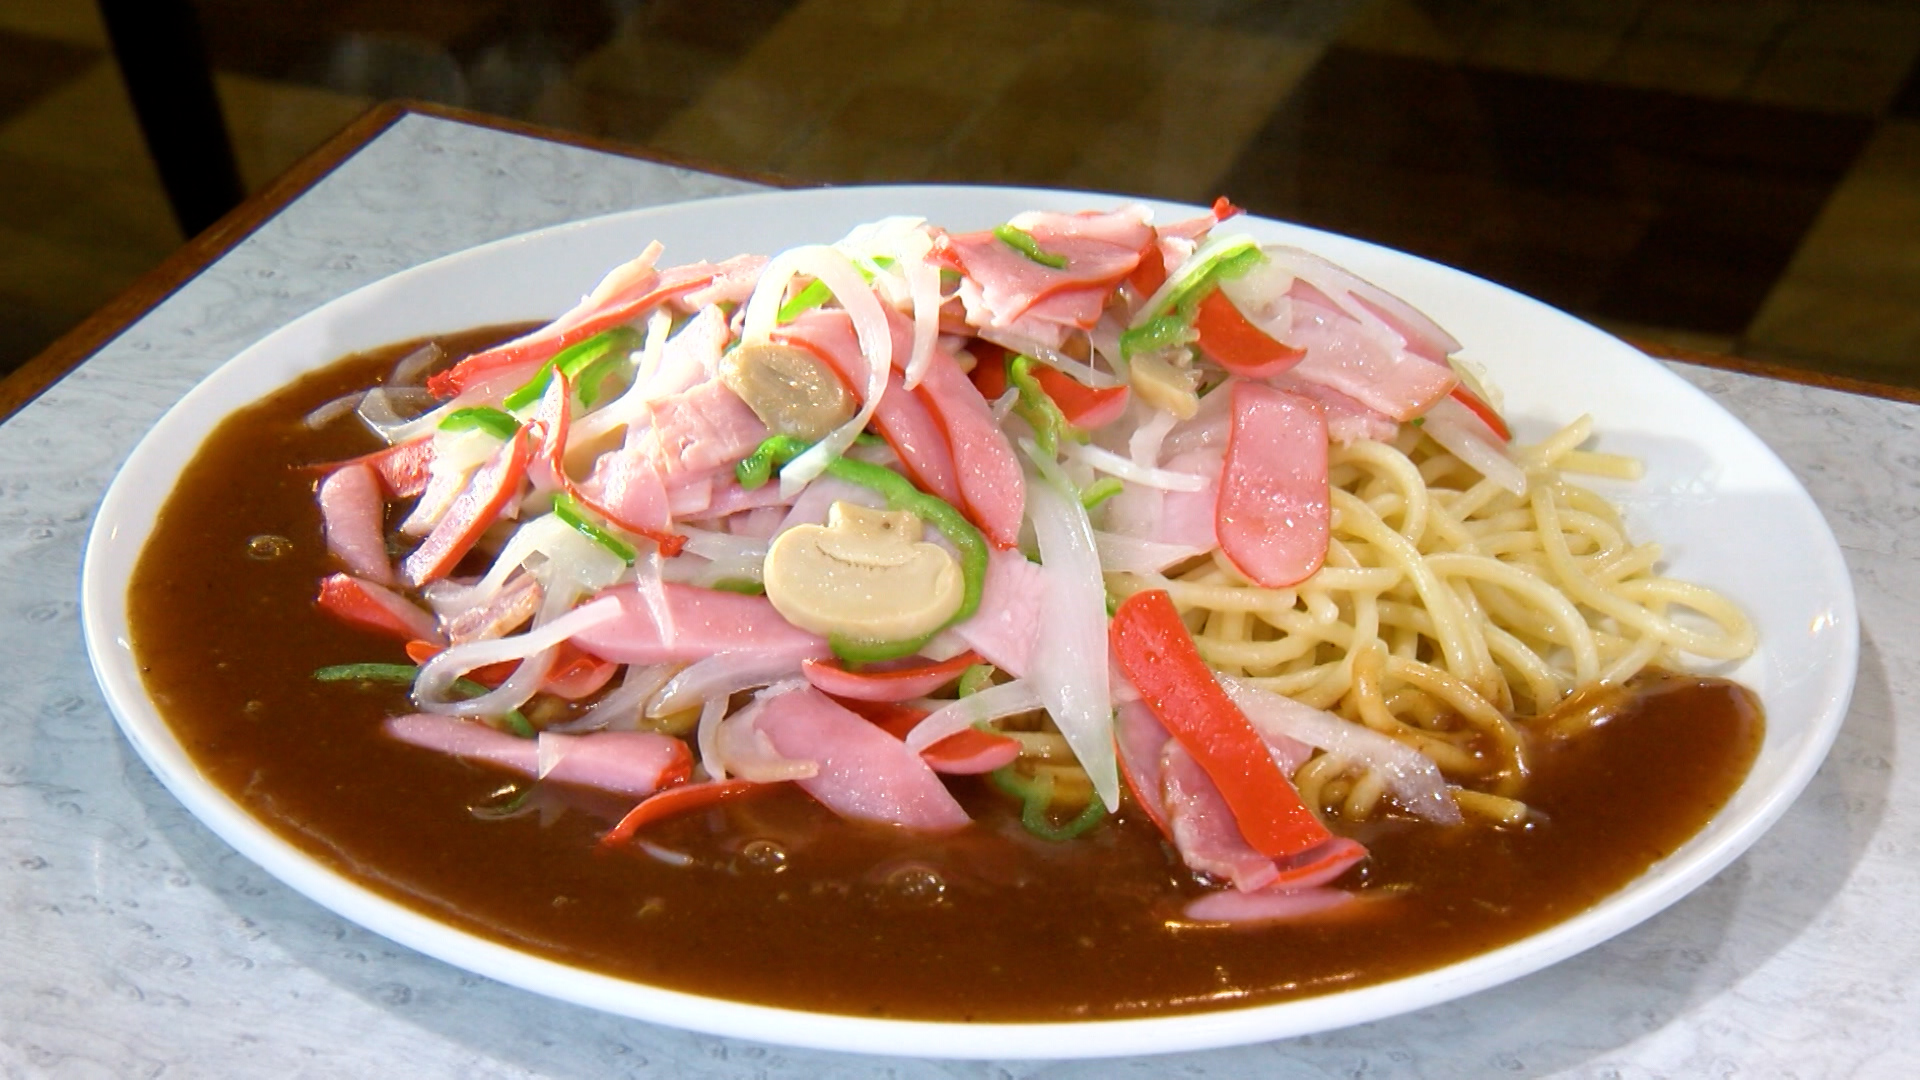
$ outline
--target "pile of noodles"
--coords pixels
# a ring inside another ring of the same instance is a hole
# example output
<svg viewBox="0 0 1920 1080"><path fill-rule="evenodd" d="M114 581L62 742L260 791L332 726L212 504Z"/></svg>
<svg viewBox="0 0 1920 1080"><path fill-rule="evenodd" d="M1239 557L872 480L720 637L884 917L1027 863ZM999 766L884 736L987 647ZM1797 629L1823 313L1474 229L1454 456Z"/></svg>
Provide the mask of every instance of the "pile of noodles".
<svg viewBox="0 0 1920 1080"><path fill-rule="evenodd" d="M1404 425L1393 444L1361 440L1331 448L1332 539L1324 568L1292 589L1249 585L1218 552L1160 574L1109 574L1109 588L1121 597L1150 587L1168 590L1209 663L1221 671L1386 734L1432 759L1453 786L1456 801L1469 816L1508 824L1524 820L1527 810L1519 798L1532 734L1573 734L1607 710L1610 693L1647 669L1680 668L1682 655L1723 662L1745 656L1755 647L1754 629L1736 606L1713 590L1660 575L1660 547L1631 541L1616 506L1569 478L1581 474L1633 480L1641 470L1630 458L1579 449L1592 430L1585 416L1538 445L1512 449L1526 473L1525 493L1515 494L1466 465L1413 425ZM1333 751L1306 760L1294 777L1305 800L1325 815L1360 821L1385 811L1386 777Z"/></svg>

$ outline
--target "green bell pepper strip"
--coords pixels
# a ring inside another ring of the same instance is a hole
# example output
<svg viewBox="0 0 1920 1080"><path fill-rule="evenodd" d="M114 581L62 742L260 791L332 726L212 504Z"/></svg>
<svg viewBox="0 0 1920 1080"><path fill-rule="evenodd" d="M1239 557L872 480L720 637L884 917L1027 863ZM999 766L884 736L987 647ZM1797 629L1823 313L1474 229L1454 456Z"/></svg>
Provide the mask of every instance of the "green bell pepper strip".
<svg viewBox="0 0 1920 1080"><path fill-rule="evenodd" d="M1022 800L1021 824L1031 833L1048 841L1063 842L1078 837L1092 828L1106 816L1106 809L1098 795L1089 798L1087 805L1076 817L1061 825L1055 825L1048 812L1052 799L1054 785L1051 775L1043 773L1036 777L1025 777L1018 773L1012 764L990 772L989 777L1000 790Z"/></svg>
<svg viewBox="0 0 1920 1080"><path fill-rule="evenodd" d="M1190 314L1175 313L1160 316L1122 332L1120 340L1122 360L1130 360L1136 354L1189 344L1196 339Z"/></svg>
<svg viewBox="0 0 1920 1080"><path fill-rule="evenodd" d="M822 282L814 280L785 302L776 312L776 323L783 324L790 322L801 314L824 304L832 297L832 291ZM885 269L893 265L894 259L880 255L872 260L874 266ZM855 267L869 284L873 281L874 274L857 263Z"/></svg>
<svg viewBox="0 0 1920 1080"><path fill-rule="evenodd" d="M716 590L744 595L765 595L765 588L763 583L743 578L728 578L713 583L710 587Z"/></svg>
<svg viewBox="0 0 1920 1080"><path fill-rule="evenodd" d="M452 433L480 429L503 440L512 438L519 426L519 421L503 410L486 406L476 406L454 410L439 423L438 429Z"/></svg>
<svg viewBox="0 0 1920 1080"><path fill-rule="evenodd" d="M1053 269L1065 269L1068 265L1067 258L1044 250L1030 233L1009 224L1003 224L993 229L994 236L1034 263Z"/></svg>
<svg viewBox="0 0 1920 1080"><path fill-rule="evenodd" d="M1096 480L1081 491L1081 502L1084 509L1091 510L1097 507L1102 503L1120 493L1125 488L1121 480L1110 476Z"/></svg>
<svg viewBox="0 0 1920 1080"><path fill-rule="evenodd" d="M582 384L584 376L598 376L596 383L616 364L641 343L640 332L629 326L618 326L586 339L560 351L542 365L528 382L508 395L501 404L509 411L517 411L536 403L544 393L554 371L558 370L577 386Z"/></svg>
<svg viewBox="0 0 1920 1080"><path fill-rule="evenodd" d="M615 536L591 517L586 509L572 496L563 492L555 492L552 498L552 510L561 521L625 562L630 567L637 559L637 550L630 544Z"/></svg>
<svg viewBox="0 0 1920 1080"><path fill-rule="evenodd" d="M1191 272L1183 282L1121 335L1122 360L1130 359L1133 355L1191 343L1198 337L1192 326L1198 305L1221 281L1239 277L1264 260L1265 256L1250 238L1242 243L1226 246L1211 255L1199 270Z"/></svg>
<svg viewBox="0 0 1920 1080"><path fill-rule="evenodd" d="M957 686L958 696L964 698L994 686L993 677L996 669L993 665L981 663L969 666L960 676Z"/></svg>
<svg viewBox="0 0 1920 1080"><path fill-rule="evenodd" d="M1050 457L1057 454L1062 437L1077 438L1080 433L1066 419L1059 407L1041 386L1031 369L1035 361L1025 354L1015 354L1005 367L1007 380L1018 392L1016 409L1034 430L1038 446Z"/></svg>
<svg viewBox="0 0 1920 1080"><path fill-rule="evenodd" d="M982 533L959 510L938 497L921 491L904 477L885 467L840 456L828 465L825 473L874 491L885 498L890 509L910 511L936 529L959 551L963 580L963 598L960 607L945 625L952 625L968 619L978 610L988 563L988 545ZM743 488L754 490L770 481L774 469L791 461L812 445L794 436L780 435L770 437L736 466L736 478ZM844 659L862 663L861 658L840 652L842 644L869 660L892 658L874 653L876 649L911 646L915 652L925 639L899 643L829 642ZM908 652L894 652L892 656L912 655Z"/></svg>
<svg viewBox="0 0 1920 1080"><path fill-rule="evenodd" d="M828 636L830 650L842 661L852 664L867 664L896 659L917 654L934 635L930 633L913 638L891 641L874 641L849 637L836 633Z"/></svg>
<svg viewBox="0 0 1920 1080"><path fill-rule="evenodd" d="M415 665L384 663L356 663L322 667L313 672L313 679L324 682L363 681L409 686L413 685L419 669ZM538 733L521 712L515 708L501 718L503 726L513 734L527 738L534 738ZM450 685L452 689L468 698L482 696L490 691L484 686L467 678L459 678Z"/></svg>
<svg viewBox="0 0 1920 1080"><path fill-rule="evenodd" d="M1185 309L1187 321L1191 320L1191 310L1217 282L1241 276L1267 258L1252 238L1246 238L1239 243L1227 243L1209 255L1204 263L1182 275L1184 280L1153 308L1136 316L1135 325L1165 316L1179 309Z"/></svg>

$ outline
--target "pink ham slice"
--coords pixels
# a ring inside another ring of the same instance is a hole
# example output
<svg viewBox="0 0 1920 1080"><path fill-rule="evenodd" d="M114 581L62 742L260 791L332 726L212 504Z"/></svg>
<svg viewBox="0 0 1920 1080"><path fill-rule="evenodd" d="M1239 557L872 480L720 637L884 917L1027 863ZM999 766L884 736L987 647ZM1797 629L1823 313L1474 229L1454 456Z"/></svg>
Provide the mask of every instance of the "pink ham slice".
<svg viewBox="0 0 1920 1080"><path fill-rule="evenodd" d="M675 309L687 313L694 313L710 306L722 304L744 304L750 297L770 259L764 255L744 254L730 258L712 266L712 275L709 283L679 296L674 302Z"/></svg>
<svg viewBox="0 0 1920 1080"><path fill-rule="evenodd" d="M1321 407L1311 400L1254 383L1239 382L1232 389L1233 417L1216 510L1215 530L1223 553L1252 582L1266 587L1285 588L1309 577L1324 562L1330 531L1330 499L1327 477L1327 424Z"/></svg>
<svg viewBox="0 0 1920 1080"><path fill-rule="evenodd" d="M1253 893L1226 891L1209 893L1190 902L1184 910L1185 917L1190 921L1250 926L1294 921L1367 903L1357 894L1343 890L1319 887L1282 892L1265 891Z"/></svg>
<svg viewBox="0 0 1920 1080"><path fill-rule="evenodd" d="M936 348L915 394L925 403L946 432L961 494L973 520L997 548L1010 549L1017 546L1025 501L1025 477L1010 441L992 415L991 408L949 352Z"/></svg>
<svg viewBox="0 0 1920 1080"><path fill-rule="evenodd" d="M1288 345L1305 350L1307 356L1289 371L1296 378L1324 385L1400 422L1414 418L1448 395L1458 380L1450 367L1412 351L1397 331L1377 319L1357 320L1306 281L1295 280L1287 295L1290 323L1284 330L1275 323L1261 326ZM1365 315L1373 309L1356 304Z"/></svg>
<svg viewBox="0 0 1920 1080"><path fill-rule="evenodd" d="M1318 402L1324 410L1331 441L1344 445L1359 440L1390 441L1397 435L1399 425L1397 421L1334 389L1297 377L1290 372L1268 378L1268 385Z"/></svg>
<svg viewBox="0 0 1920 1080"><path fill-rule="evenodd" d="M1048 588L1045 570L1016 550L994 550L990 554L979 607L970 619L953 627L953 632L987 661L1018 677L1027 671L1039 629L1044 622L1042 608Z"/></svg>
<svg viewBox="0 0 1920 1080"><path fill-rule="evenodd" d="M927 832L949 832L967 825L970 819L925 761L898 739L814 689L805 686L765 699L754 724L783 758L817 762L817 774L795 781L809 794L840 816Z"/></svg>
<svg viewBox="0 0 1920 1080"><path fill-rule="evenodd" d="M1258 853L1243 837L1223 796L1195 759L1175 740L1169 740L1162 749L1161 761L1164 807L1176 848L1189 868L1230 882L1239 892L1282 892L1321 886L1335 880L1367 855L1363 845L1339 836L1289 858L1278 860Z"/></svg>
<svg viewBox="0 0 1920 1080"><path fill-rule="evenodd" d="M486 762L522 775L587 787L639 800L690 775L692 755L681 740L651 732L601 732L580 736L544 732L535 739L519 738L475 721L424 713L393 717L384 724L387 733L400 741L465 759Z"/></svg>
<svg viewBox="0 0 1920 1080"><path fill-rule="evenodd" d="M1026 257L989 231L943 236L937 249L978 289L970 319L983 326L1008 327L1029 314L1038 304L1065 293L1067 298L1043 313L1045 322L1070 322L1083 328L1093 325L1115 287L1130 274L1155 237L1142 209L1130 207L1104 213L1029 213L1010 223L1027 232L1044 252L1066 259L1065 268L1048 267Z"/></svg>
<svg viewBox="0 0 1920 1080"><path fill-rule="evenodd" d="M704 272L680 273L670 281L654 268L662 247L657 242L649 245L639 256L609 272L584 299L550 323L526 335L465 358L451 368L428 378L428 389L444 399L507 371L524 368L528 375L540 363L566 347L639 317L663 301L711 281L712 266L704 266Z"/></svg>
<svg viewBox="0 0 1920 1080"><path fill-rule="evenodd" d="M371 465L360 463L345 466L334 471L322 481L318 493L323 522L323 530L328 549L345 564L351 573L365 580L382 585L394 585L395 577L386 546L384 531L384 490L379 476Z"/></svg>
<svg viewBox="0 0 1920 1080"><path fill-rule="evenodd" d="M1167 815L1161 780L1163 751L1171 742L1171 737L1144 702L1137 699L1122 704L1117 713L1115 735L1118 764L1136 802L1164 837L1171 842L1175 839Z"/></svg>
<svg viewBox="0 0 1920 1080"><path fill-rule="evenodd" d="M750 408L718 379L709 379L652 405L654 435L663 475L671 482L677 476L704 477L733 464L753 451L768 435L767 429Z"/></svg>
<svg viewBox="0 0 1920 1080"><path fill-rule="evenodd" d="M825 640L788 624L764 596L747 595L669 582L661 588L672 622L672 635L662 634L645 599L633 585L616 586L599 595L615 598L623 610L620 616L582 631L571 639L576 646L598 657L618 663L688 663L718 653L750 650L771 658L790 657L796 675L803 659L829 654Z"/></svg>

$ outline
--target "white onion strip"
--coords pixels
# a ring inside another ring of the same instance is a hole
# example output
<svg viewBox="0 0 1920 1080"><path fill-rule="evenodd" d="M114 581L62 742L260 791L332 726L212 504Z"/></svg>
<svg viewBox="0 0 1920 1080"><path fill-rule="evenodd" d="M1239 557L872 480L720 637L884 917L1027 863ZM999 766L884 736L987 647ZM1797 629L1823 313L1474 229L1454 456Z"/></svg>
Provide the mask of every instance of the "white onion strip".
<svg viewBox="0 0 1920 1080"><path fill-rule="evenodd" d="M909 731L904 741L906 746L917 753L945 739L981 723L1040 709L1043 704L1025 679L1015 679L955 700L932 711Z"/></svg>
<svg viewBox="0 0 1920 1080"><path fill-rule="evenodd" d="M1359 763L1377 772L1406 809L1426 819L1443 824L1457 824L1462 817L1436 764L1423 754L1379 732L1224 675L1216 677L1235 704L1264 735L1280 734Z"/></svg>
<svg viewBox="0 0 1920 1080"><path fill-rule="evenodd" d="M652 665L630 665L626 667L620 685L597 699L579 716L571 720L549 726L543 730L565 734L575 734L598 730L630 731L639 729L644 706L675 673L679 665L664 663Z"/></svg>
<svg viewBox="0 0 1920 1080"><path fill-rule="evenodd" d="M505 713L521 703L502 704L514 693L505 685L485 695L457 701L447 697L453 683L477 668L495 663L520 660L551 648L578 633L619 617L624 609L617 597L601 597L581 606L540 627L523 634L505 638L476 641L450 647L427 661L417 674L413 690L414 701L422 710L445 715L474 716Z"/></svg>
<svg viewBox="0 0 1920 1080"><path fill-rule="evenodd" d="M1429 409L1422 424L1424 432L1487 479L1517 496L1527 494L1527 478L1524 470L1509 457L1503 449L1476 435L1473 428L1485 426L1468 408L1450 397L1442 399Z"/></svg>
<svg viewBox="0 0 1920 1080"><path fill-rule="evenodd" d="M669 680L647 704L646 715L655 718L666 716L713 698L725 699L738 692L770 685L784 678L799 676L797 662L786 656L770 658L751 651L729 651L707 656L689 665Z"/></svg>
<svg viewBox="0 0 1920 1080"><path fill-rule="evenodd" d="M1195 492L1205 489L1212 483L1207 477L1154 466L1144 466L1127 457L1093 445L1076 443L1069 440L1062 443L1061 452L1068 458L1094 469L1140 485L1171 491Z"/></svg>
<svg viewBox="0 0 1920 1080"><path fill-rule="evenodd" d="M1159 574L1171 567L1212 550L1208 548L1146 540L1095 530L1094 540L1103 570L1110 573Z"/></svg>
<svg viewBox="0 0 1920 1080"><path fill-rule="evenodd" d="M1057 463L1024 438L1020 446L1038 469L1040 483L1029 483L1027 507L1047 581L1046 606L1050 626L1036 640L1026 677L1069 744L1097 792L1110 811L1119 807L1119 778L1113 735L1105 585L1098 553L1087 512Z"/></svg>

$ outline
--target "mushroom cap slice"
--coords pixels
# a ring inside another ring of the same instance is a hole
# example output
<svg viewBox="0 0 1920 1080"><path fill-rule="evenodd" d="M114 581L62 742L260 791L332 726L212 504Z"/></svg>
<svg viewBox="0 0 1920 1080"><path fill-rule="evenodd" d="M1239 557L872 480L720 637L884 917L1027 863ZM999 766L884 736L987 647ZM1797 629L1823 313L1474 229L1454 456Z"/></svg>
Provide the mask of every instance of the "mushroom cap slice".
<svg viewBox="0 0 1920 1080"><path fill-rule="evenodd" d="M825 362L809 350L797 346L768 342L743 344L723 356L718 373L723 384L741 398L772 433L799 437L810 442L819 440L852 417L857 410L854 396Z"/></svg>
<svg viewBox="0 0 1920 1080"><path fill-rule="evenodd" d="M922 540L924 524L912 511L876 510L845 501L832 504L827 525L799 525L779 535L770 547L764 566L765 593L779 613L795 626L824 636L878 643L904 641L922 637L944 627L964 602L964 577L957 560L944 547Z"/></svg>

